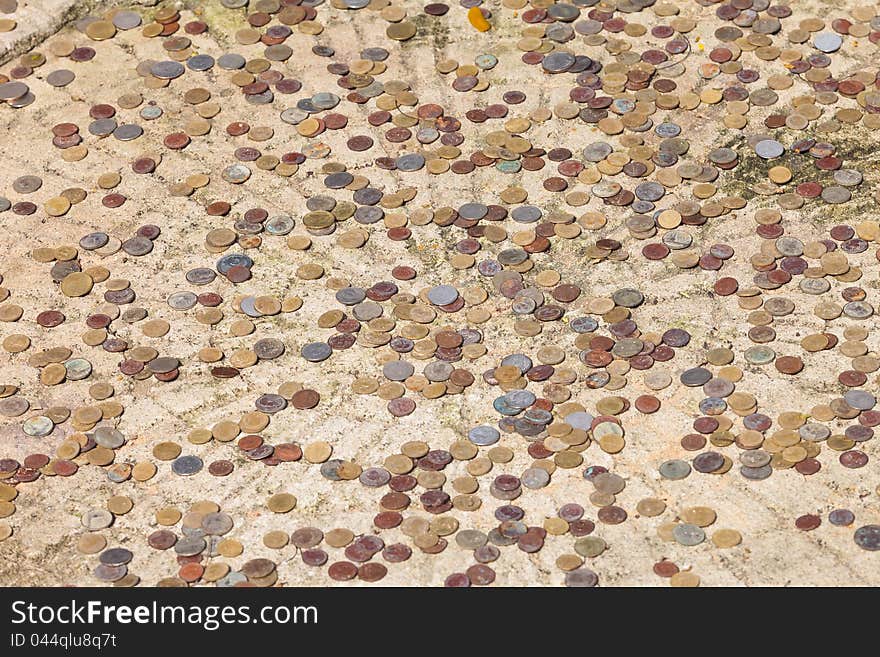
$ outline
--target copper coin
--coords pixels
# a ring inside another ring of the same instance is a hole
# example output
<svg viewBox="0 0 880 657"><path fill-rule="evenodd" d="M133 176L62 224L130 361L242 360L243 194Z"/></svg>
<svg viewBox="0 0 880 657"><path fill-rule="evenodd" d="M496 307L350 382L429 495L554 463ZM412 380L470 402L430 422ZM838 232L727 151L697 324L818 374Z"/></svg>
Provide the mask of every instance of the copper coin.
<svg viewBox="0 0 880 657"><path fill-rule="evenodd" d="M352 579L358 575L358 568L350 562L342 561L331 564L328 569L328 574L331 579L338 581L346 581Z"/></svg>
<svg viewBox="0 0 880 657"><path fill-rule="evenodd" d="M820 516L813 514L806 514L797 518L795 522L795 526L802 531L810 531L818 528L821 524L821 520Z"/></svg>

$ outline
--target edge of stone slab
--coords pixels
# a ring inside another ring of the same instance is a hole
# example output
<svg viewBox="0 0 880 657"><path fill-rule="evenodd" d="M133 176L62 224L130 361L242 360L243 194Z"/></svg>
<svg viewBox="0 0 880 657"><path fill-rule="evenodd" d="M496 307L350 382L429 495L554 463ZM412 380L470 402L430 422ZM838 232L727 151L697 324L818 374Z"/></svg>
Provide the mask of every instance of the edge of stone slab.
<svg viewBox="0 0 880 657"><path fill-rule="evenodd" d="M108 4L100 0L34 0L25 8L19 8L24 14L18 22L17 29L4 35L12 38L7 41L0 41L0 65L5 64L14 58L29 51L60 30L69 23L83 17L100 6Z"/></svg>

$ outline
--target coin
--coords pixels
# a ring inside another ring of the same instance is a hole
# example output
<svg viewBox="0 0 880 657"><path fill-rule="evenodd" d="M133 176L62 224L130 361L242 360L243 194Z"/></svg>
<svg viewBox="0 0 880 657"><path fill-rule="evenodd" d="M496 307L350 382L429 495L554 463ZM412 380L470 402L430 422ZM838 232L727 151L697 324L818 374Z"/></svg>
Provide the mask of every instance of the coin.
<svg viewBox="0 0 880 657"><path fill-rule="evenodd" d="M645 584L657 575L676 587L716 581L710 559L698 575L680 555L659 553L624 577L604 562L606 549L629 563L640 540L656 534L669 549L719 550L745 582L808 585L822 579L779 549L797 531L854 531L852 550L871 545L871 526L850 479L870 472L877 411L873 284L879 235L870 159L880 102L871 55L880 27L874 8L853 5L824 16L808 3L785 5L745 0L678 7L674 3L506 0L493 7L462 0L470 28L456 32L461 15L441 1L415 8L364 0L294 2L222 0L223 21L188 8L118 9L81 19L47 40L23 43L0 79L0 102L17 115L7 141L15 163L0 201L10 262L0 281L7 377L0 385L0 412L11 440L0 462L0 538L15 541L33 532L32 490L68 499L90 538L59 542L95 556L91 580L63 549L40 569L74 584L136 585L137 539L176 556L145 582L166 585L270 586L318 580L453 586ZM0 0L0 30L19 36L30 27L14 0ZM771 489L782 527L770 542L754 502ZM821 574L842 584L874 584L871 569L845 570L836 559ZM344 23L324 19L338 8L357 13L359 47L350 51ZM305 569L264 558L266 550L299 550ZM10 583L30 585L34 556L23 553ZM279 525L277 513L313 517L314 527ZM183 502L193 485L223 504ZM56 507L42 505L40 521L63 529ZM119 545L97 533L123 523ZM230 537L254 518L262 529ZM728 496L731 481L750 494ZM831 543L813 542L818 560Z"/></svg>

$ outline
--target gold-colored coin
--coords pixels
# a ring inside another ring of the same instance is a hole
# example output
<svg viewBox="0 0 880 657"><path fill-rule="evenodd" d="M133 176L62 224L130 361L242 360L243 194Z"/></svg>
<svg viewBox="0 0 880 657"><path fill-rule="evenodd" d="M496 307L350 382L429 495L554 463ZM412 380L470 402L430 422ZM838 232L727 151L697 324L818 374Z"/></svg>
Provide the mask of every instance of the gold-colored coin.
<svg viewBox="0 0 880 657"><path fill-rule="evenodd" d="M661 500L654 498L646 498L639 501L636 508L640 515L648 517L655 517L661 515L666 509L666 503Z"/></svg>
<svg viewBox="0 0 880 657"><path fill-rule="evenodd" d="M108 510L115 515L124 515L133 509L134 503L129 497L120 495L112 497L108 500L107 505Z"/></svg>
<svg viewBox="0 0 880 657"><path fill-rule="evenodd" d="M271 496L267 501L267 506L273 513L286 513L292 510L296 506L297 500L294 495L287 493L278 493Z"/></svg>
<svg viewBox="0 0 880 657"><path fill-rule="evenodd" d="M722 548L729 548L734 547L740 544L742 540L742 536L738 531L731 529L719 529L712 534L711 539L712 543L717 547Z"/></svg>
<svg viewBox="0 0 880 657"><path fill-rule="evenodd" d="M698 587L700 584L700 577L689 571L680 571L669 578L670 586L678 588L679 587Z"/></svg>
<svg viewBox="0 0 880 657"><path fill-rule="evenodd" d="M116 28L112 22L104 20L97 20L87 25L85 32L88 37L96 41L105 40L113 37L116 33Z"/></svg>

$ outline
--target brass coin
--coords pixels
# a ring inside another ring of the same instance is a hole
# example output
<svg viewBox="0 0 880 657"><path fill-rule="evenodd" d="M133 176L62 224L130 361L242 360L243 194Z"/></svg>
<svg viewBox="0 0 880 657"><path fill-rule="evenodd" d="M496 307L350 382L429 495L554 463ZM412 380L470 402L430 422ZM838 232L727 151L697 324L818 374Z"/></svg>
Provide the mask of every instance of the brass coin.
<svg viewBox="0 0 880 657"><path fill-rule="evenodd" d="M296 497L288 493L278 493L271 496L267 501L267 506L269 510L275 513L286 513L290 511L295 507L297 502Z"/></svg>
<svg viewBox="0 0 880 657"><path fill-rule="evenodd" d="M739 545L742 541L742 536L738 531L731 529L720 529L712 533L711 540L716 547L723 548L730 548Z"/></svg>

